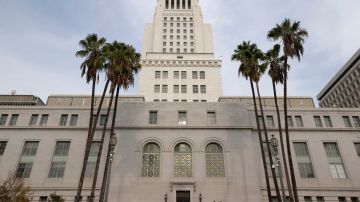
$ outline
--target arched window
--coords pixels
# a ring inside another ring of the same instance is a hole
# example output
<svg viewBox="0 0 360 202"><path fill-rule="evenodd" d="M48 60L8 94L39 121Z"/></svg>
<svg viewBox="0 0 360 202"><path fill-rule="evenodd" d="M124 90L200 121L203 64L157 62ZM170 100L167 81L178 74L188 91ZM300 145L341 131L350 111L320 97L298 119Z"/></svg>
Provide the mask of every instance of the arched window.
<svg viewBox="0 0 360 202"><path fill-rule="evenodd" d="M159 177L160 169L160 147L155 143L149 143L144 146L143 151L142 171L142 176L145 177Z"/></svg>
<svg viewBox="0 0 360 202"><path fill-rule="evenodd" d="M180 143L176 145L174 149L174 173L175 177L192 177L192 153L191 148L188 144L184 143Z"/></svg>
<svg viewBox="0 0 360 202"><path fill-rule="evenodd" d="M224 162L223 150L221 146L219 144L215 143L211 143L207 145L205 150L206 166L206 173L207 177L224 177L225 175Z"/></svg>

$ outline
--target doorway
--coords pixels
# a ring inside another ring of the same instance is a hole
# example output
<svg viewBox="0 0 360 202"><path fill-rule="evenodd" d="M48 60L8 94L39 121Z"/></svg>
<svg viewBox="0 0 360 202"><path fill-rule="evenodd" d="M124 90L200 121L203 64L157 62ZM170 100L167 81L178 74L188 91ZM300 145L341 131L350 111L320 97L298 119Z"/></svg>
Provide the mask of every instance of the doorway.
<svg viewBox="0 0 360 202"><path fill-rule="evenodd" d="M176 191L176 202L190 202L190 191Z"/></svg>

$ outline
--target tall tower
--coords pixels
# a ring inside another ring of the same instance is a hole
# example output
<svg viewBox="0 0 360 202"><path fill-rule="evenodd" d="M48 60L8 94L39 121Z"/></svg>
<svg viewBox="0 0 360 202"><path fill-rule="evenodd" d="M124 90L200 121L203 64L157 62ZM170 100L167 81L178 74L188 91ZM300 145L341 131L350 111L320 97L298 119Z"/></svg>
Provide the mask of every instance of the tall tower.
<svg viewBox="0 0 360 202"><path fill-rule="evenodd" d="M157 101L170 102L217 102L221 92L221 60L216 59L214 54L212 28L210 24L204 23L198 0L158 0L154 16L153 23L149 23L145 25L142 55L142 69L140 73L139 84L139 94L144 96L147 102Z"/></svg>

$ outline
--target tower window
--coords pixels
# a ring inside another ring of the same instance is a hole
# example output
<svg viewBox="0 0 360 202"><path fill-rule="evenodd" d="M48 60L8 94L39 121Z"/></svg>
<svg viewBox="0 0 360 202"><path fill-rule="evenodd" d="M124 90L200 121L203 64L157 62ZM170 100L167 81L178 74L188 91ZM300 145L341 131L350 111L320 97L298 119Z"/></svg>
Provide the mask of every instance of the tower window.
<svg viewBox="0 0 360 202"><path fill-rule="evenodd" d="M186 71L181 71L181 79L186 79L187 77Z"/></svg>

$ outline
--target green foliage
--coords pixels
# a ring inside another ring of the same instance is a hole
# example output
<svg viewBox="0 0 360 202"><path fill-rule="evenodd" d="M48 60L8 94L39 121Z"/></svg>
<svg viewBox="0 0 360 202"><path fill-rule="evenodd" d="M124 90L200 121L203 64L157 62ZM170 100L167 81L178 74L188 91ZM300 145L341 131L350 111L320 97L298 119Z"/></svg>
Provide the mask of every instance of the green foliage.
<svg viewBox="0 0 360 202"><path fill-rule="evenodd" d="M30 202L32 198L32 195L30 186L26 184L23 178L17 178L15 174L16 173L10 172L7 179L0 183L0 202Z"/></svg>
<svg viewBox="0 0 360 202"><path fill-rule="evenodd" d="M50 199L49 197L48 202L64 202L65 201L62 197L62 196L55 194L57 193L53 193L51 194L50 195Z"/></svg>

